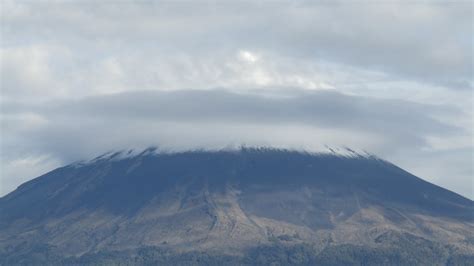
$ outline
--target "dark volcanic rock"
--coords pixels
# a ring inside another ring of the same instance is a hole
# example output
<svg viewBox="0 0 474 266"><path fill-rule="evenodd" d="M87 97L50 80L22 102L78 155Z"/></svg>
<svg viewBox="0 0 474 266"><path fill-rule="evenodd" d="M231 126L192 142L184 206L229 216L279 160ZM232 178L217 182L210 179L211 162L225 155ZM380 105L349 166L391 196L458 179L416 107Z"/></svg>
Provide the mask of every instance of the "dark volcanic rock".
<svg viewBox="0 0 474 266"><path fill-rule="evenodd" d="M329 154L315 154L269 149L242 149L237 151L197 151L171 154L155 153L152 149L131 157L121 153L106 155L86 163L78 163L57 169L22 185L16 190L0 199L0 258L0 262L6 265L22 263L93 264L115 263L134 264L163 263L180 264L210 264L225 261L229 264L375 264L440 264L469 262L474 253L474 209L472 201L420 179L384 160L354 153L349 156Z"/></svg>

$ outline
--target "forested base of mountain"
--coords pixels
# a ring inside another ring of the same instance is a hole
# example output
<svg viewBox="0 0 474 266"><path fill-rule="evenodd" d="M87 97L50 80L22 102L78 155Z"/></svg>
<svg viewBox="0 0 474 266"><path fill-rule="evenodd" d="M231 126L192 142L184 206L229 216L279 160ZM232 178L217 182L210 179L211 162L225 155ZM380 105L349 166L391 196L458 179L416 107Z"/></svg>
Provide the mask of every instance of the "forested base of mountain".
<svg viewBox="0 0 474 266"><path fill-rule="evenodd" d="M364 246L346 245L329 246L320 252L316 252L312 245L302 244L289 246L282 244L263 246L250 249L242 256L232 256L215 253L194 251L192 252L178 253L170 249L154 247L146 247L131 251L116 251L92 253L85 254L79 257L64 257L55 252L53 247L46 246L33 248L23 252L16 250L12 255L0 254L0 265L474 265L474 255L459 254L451 247L433 243L429 245L414 247L416 243L412 245L370 248Z"/></svg>

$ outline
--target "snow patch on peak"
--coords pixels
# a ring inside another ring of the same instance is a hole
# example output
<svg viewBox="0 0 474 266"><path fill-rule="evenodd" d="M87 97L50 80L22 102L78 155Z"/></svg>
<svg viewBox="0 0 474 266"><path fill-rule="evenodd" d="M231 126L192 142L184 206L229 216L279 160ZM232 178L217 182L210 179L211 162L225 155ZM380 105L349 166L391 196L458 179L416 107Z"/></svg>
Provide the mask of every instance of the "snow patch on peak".
<svg viewBox="0 0 474 266"><path fill-rule="evenodd" d="M346 146L342 147L333 147L326 145L325 146L325 150L320 153L326 154L330 154L338 156L353 158L354 157L362 157L371 158L376 157L375 155L368 152L364 150L358 150L347 147Z"/></svg>
<svg viewBox="0 0 474 266"><path fill-rule="evenodd" d="M116 151L110 151L98 156L91 160L82 160L74 163L69 166L76 167L76 168L96 163L100 162L111 161L109 162L123 160L133 158L140 156L144 156L148 155L157 154L157 148L151 147L144 150L133 149Z"/></svg>
<svg viewBox="0 0 474 266"><path fill-rule="evenodd" d="M299 150L285 149L262 146L249 146L244 145L237 147L228 147L221 149L206 149L183 151L169 151L160 149L157 147L149 147L145 149L132 149L116 151L110 151L98 156L91 160L82 160L69 165L76 168L102 162L112 162L146 156L151 156L163 154L173 154L185 152L230 152L237 153L244 152L281 151L303 153L310 154L316 156L323 156L327 155L348 158L361 158L380 159L375 155L363 150L358 150L347 147L337 147L325 145L323 146L325 147L315 151Z"/></svg>

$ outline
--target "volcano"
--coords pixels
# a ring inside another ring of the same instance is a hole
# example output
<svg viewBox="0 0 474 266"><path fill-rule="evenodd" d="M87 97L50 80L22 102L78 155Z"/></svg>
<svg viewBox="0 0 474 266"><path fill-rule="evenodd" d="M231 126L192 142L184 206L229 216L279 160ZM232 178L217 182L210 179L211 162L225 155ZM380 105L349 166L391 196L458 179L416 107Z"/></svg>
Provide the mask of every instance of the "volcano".
<svg viewBox="0 0 474 266"><path fill-rule="evenodd" d="M266 148L244 148L230 151L196 151L169 153L148 149L138 154L131 152L109 153L89 161L79 162L59 168L25 183L12 192L0 199L0 265L37 264L60 265L80 264L91 265L117 264L128 265L161 264L184 265L350 265L354 264L375 265L462 265L474 262L474 208L473 201L423 180L382 159L369 154L360 154L349 149L345 154L331 153L312 153Z"/></svg>

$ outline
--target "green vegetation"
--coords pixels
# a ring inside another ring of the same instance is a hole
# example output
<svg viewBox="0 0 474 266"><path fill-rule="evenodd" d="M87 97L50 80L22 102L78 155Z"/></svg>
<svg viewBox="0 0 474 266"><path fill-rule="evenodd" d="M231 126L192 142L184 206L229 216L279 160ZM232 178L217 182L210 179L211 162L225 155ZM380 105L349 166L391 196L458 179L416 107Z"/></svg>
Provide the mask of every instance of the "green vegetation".
<svg viewBox="0 0 474 266"><path fill-rule="evenodd" d="M453 254L452 249L436 244L418 246L420 239L411 243L405 242L406 246L401 246L399 241L396 246L383 246L372 248L364 246L346 245L329 246L319 253L309 244L287 245L281 242L268 246L261 246L251 249L243 256L231 256L206 252L196 252L178 253L170 249L151 247L146 247L131 251L125 252L112 251L86 254L80 257L63 257L55 253L53 247L46 247L30 249L26 252L15 252L16 255L0 254L0 265L473 265L474 255Z"/></svg>

